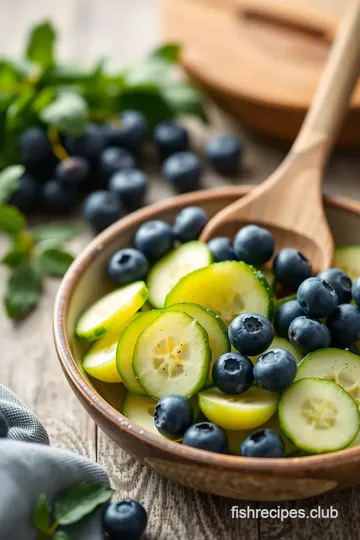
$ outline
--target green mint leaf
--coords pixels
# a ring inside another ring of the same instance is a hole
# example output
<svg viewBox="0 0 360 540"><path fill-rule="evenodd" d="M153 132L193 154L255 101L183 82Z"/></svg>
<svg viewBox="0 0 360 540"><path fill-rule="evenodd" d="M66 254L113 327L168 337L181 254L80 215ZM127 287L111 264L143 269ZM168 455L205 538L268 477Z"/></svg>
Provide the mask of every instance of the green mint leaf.
<svg viewBox="0 0 360 540"><path fill-rule="evenodd" d="M40 272L36 265L33 261L24 261L11 271L12 272L6 286L4 301L7 313L9 317L16 320L21 318L28 314L31 309L37 304L41 293L42 283L42 277Z"/></svg>
<svg viewBox="0 0 360 540"><path fill-rule="evenodd" d="M10 234L15 235L17 234L25 228L26 222L25 218L21 212L16 208L12 206L5 204L0 204L0 231Z"/></svg>
<svg viewBox="0 0 360 540"><path fill-rule="evenodd" d="M29 258L31 254L33 249L34 241L32 234L28 230L24 229L18 234L13 236L12 241L12 246L10 250L6 253L0 261L1 263L10 267L14 268L20 264L24 260Z"/></svg>
<svg viewBox="0 0 360 540"><path fill-rule="evenodd" d="M160 58L169 62L174 63L178 61L181 51L181 47L179 43L168 43L155 49L154 49L150 55L150 57L156 58Z"/></svg>
<svg viewBox="0 0 360 540"><path fill-rule="evenodd" d="M169 80L170 76L171 67L167 61L159 57L148 57L136 63L125 72L125 80L127 85L151 84L150 83L156 84L161 81L164 83Z"/></svg>
<svg viewBox="0 0 360 540"><path fill-rule="evenodd" d="M162 94L164 98L169 104L175 112L177 114L187 114L196 116L206 123L209 121L205 109L204 102L204 98L199 91L188 84L183 82L174 82L163 86L162 90Z"/></svg>
<svg viewBox="0 0 360 540"><path fill-rule="evenodd" d="M49 503L46 494L41 494L38 501L37 505L35 509L33 518L34 520L34 524L37 529L41 531L49 529L50 523L50 517L51 511Z"/></svg>
<svg viewBox="0 0 360 540"><path fill-rule="evenodd" d="M4 265L11 267L9 268L14 268L20 264L25 257L23 252L19 249L18 248L14 248L14 249L9 250L3 257L0 262Z"/></svg>
<svg viewBox="0 0 360 540"><path fill-rule="evenodd" d="M74 92L67 91L60 94L55 101L43 109L40 113L40 117L43 122L51 125L57 128L63 133L75 136L80 136L83 132L88 119L88 107L84 98Z"/></svg>
<svg viewBox="0 0 360 540"><path fill-rule="evenodd" d="M33 87L28 87L23 90L12 102L8 108L6 116L6 129L9 131L23 128L24 124L31 124L31 119L28 117L31 106L35 96L35 91Z"/></svg>
<svg viewBox="0 0 360 540"><path fill-rule="evenodd" d="M26 57L33 62L45 68L53 65L55 61L54 46L56 37L55 30L49 22L46 21L33 27L30 33L26 50Z"/></svg>
<svg viewBox="0 0 360 540"><path fill-rule="evenodd" d="M0 203L7 202L11 195L18 189L19 185L19 179L24 174L25 168L21 165L15 165L5 168L0 174Z"/></svg>
<svg viewBox="0 0 360 540"><path fill-rule="evenodd" d="M73 224L65 223L67 224L60 224L34 227L31 231L36 242L41 245L39 247L45 249L45 247L59 247L65 242L70 240L75 237L78 232L77 226Z"/></svg>
<svg viewBox="0 0 360 540"><path fill-rule="evenodd" d="M42 273L58 277L63 277L74 259L73 255L67 252L60 249L56 249L48 249L40 253L37 257L37 261Z"/></svg>
<svg viewBox="0 0 360 540"><path fill-rule="evenodd" d="M72 535L67 532L63 531L58 531L55 533L54 540L72 540Z"/></svg>
<svg viewBox="0 0 360 540"><path fill-rule="evenodd" d="M54 100L55 92L54 88L50 87L45 87L39 92L33 100L31 106L32 110L37 114L38 114Z"/></svg>
<svg viewBox="0 0 360 540"><path fill-rule="evenodd" d="M77 522L94 511L97 507L111 499L114 491L108 485L96 483L86 483L84 482L73 486L60 498L55 502L54 509L54 516L57 522L61 525L69 525Z"/></svg>

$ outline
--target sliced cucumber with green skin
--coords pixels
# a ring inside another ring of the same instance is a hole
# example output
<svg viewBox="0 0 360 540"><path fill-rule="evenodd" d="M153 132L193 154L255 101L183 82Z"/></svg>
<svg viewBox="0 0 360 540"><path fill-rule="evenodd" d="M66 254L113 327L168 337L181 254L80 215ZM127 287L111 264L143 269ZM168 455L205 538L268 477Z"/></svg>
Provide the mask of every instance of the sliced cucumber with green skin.
<svg viewBox="0 0 360 540"><path fill-rule="evenodd" d="M199 392L199 405L201 410L210 421L222 427L227 430L245 430L257 428L269 420L276 412L279 400L279 393L270 392L254 386L242 394L238 395L230 395L222 393L218 388L214 387Z"/></svg>
<svg viewBox="0 0 360 540"><path fill-rule="evenodd" d="M134 394L142 395L146 395L146 393L136 378L133 368L132 361L136 343L141 333L153 322L160 316L162 310L153 310L139 314L133 321L128 324L119 340L116 353L117 370L124 384L128 390Z"/></svg>
<svg viewBox="0 0 360 540"><path fill-rule="evenodd" d="M270 346L267 350L273 349L275 348L279 348L287 350L293 355L297 363L301 362L304 356L303 353L294 347L291 342L284 338L279 337L275 336ZM257 355L259 356L250 357L250 358L254 364L261 355Z"/></svg>
<svg viewBox="0 0 360 540"><path fill-rule="evenodd" d="M360 276L360 246L354 245L356 246L349 246L339 247L335 249L334 258L334 267L339 268L346 272L353 281Z"/></svg>
<svg viewBox="0 0 360 540"><path fill-rule="evenodd" d="M172 251L154 265L149 274L147 281L149 292L149 298L152 305L159 308L163 307L168 294L181 278L197 269L208 266L213 262L213 258L206 244L198 241L193 241L184 244Z"/></svg>
<svg viewBox="0 0 360 540"><path fill-rule="evenodd" d="M260 267L259 270L263 275L267 282L270 287L273 288L275 281L275 277L273 272L271 269L264 267Z"/></svg>
<svg viewBox="0 0 360 540"><path fill-rule="evenodd" d="M165 304L166 308L183 301L198 304L213 311L228 325L238 314L249 312L256 312L271 319L273 310L273 294L268 284L261 274L252 267L243 262L231 262L216 263L204 268L195 271L181 279L168 295Z"/></svg>
<svg viewBox="0 0 360 540"><path fill-rule="evenodd" d="M206 385L211 386L212 382L212 367L216 360L223 354L231 350L231 346L228 337L227 327L219 317L208 309L202 307L196 304L183 302L181 303L172 305L168 310L175 311L183 311L192 317L204 328L208 335L211 352L211 361L208 379Z"/></svg>
<svg viewBox="0 0 360 540"><path fill-rule="evenodd" d="M281 428L287 437L301 450L312 453L326 453L346 448L355 439L360 427L360 418L358 406L351 396L339 385L329 380L312 378L305 378L296 382L283 393L279 406L279 420Z"/></svg>
<svg viewBox="0 0 360 540"><path fill-rule="evenodd" d="M93 341L110 331L129 321L132 316L138 311L148 298L148 291L146 285L142 280L120 288L108 294L96 302L85 311L78 320L76 327L76 335L89 341Z"/></svg>
<svg viewBox="0 0 360 540"><path fill-rule="evenodd" d="M211 357L208 336L203 327L193 318L186 313L178 311L165 311L139 335L135 348L133 358L133 367L135 375L147 394L157 400L166 394L177 394L189 398L204 386L208 377Z"/></svg>
<svg viewBox="0 0 360 540"><path fill-rule="evenodd" d="M317 378L329 380L341 385L352 397L360 407L360 357L348 351L334 348L326 348L310 353L305 357L299 365L297 371L296 380L307 378Z"/></svg>

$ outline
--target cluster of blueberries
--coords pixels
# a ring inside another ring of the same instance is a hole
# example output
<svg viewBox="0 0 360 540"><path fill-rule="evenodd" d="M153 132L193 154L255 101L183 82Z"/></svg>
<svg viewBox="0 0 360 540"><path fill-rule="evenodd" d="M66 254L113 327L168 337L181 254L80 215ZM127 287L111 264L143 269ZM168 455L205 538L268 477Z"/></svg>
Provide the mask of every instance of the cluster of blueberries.
<svg viewBox="0 0 360 540"><path fill-rule="evenodd" d="M148 125L146 119L139 112L128 110L120 114L117 124L88 124L83 135L78 137L70 136L63 136L60 141L50 141L47 133L42 127L32 127L23 132L19 139L19 157L26 170L20 181L19 189L12 195L10 202L26 214L41 208L52 214L69 214L79 202L82 193L88 193L84 206L84 219L98 232L110 225L124 215L126 211L131 211L143 205L148 185L148 177L138 166L142 149L148 138ZM178 122L169 120L158 123L153 133L153 143L162 162L162 174L176 192L182 193L198 189L200 185L203 169L200 159L190 149L190 138L188 130ZM233 175L238 172L242 152L240 143L237 137L230 135L217 135L210 140L206 149L207 162L220 174Z"/></svg>

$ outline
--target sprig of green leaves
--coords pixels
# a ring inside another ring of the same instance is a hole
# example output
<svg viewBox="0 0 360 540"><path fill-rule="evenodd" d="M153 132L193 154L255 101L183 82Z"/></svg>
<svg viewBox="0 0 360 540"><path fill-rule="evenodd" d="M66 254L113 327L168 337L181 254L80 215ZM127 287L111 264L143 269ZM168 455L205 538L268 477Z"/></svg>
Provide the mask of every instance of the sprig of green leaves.
<svg viewBox="0 0 360 540"><path fill-rule="evenodd" d="M59 527L65 527L77 523L87 516L91 514L101 505L110 500L114 492L108 485L99 483L87 483L83 482L73 486L54 501L52 508L45 494L41 494L34 512L34 524L39 533L39 539L50 538L57 540L71 540L72 536L69 532L63 530L59 530Z"/></svg>

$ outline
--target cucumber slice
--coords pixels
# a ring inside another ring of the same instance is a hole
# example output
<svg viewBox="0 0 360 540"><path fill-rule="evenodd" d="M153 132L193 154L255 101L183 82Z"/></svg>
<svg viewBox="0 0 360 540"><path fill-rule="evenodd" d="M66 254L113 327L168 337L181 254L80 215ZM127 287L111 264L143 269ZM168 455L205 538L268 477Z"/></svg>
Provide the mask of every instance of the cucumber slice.
<svg viewBox="0 0 360 540"><path fill-rule="evenodd" d="M211 356L207 333L198 322L187 314L179 311L167 311L162 314L142 332L137 341L134 352L133 361L134 372L141 385L149 396L158 399L167 394L177 394L189 398L204 386L208 376Z"/></svg>
<svg viewBox="0 0 360 540"><path fill-rule="evenodd" d="M127 389L134 394L146 395L146 393L139 383L135 376L132 364L134 349L139 335L153 322L158 318L161 313L161 310L153 310L139 314L125 329L119 340L116 353L117 370Z"/></svg>
<svg viewBox="0 0 360 540"><path fill-rule="evenodd" d="M140 427L157 435L163 438L156 428L154 422L154 413L156 404L156 400L146 396L135 395L129 392L128 392L125 397L122 411L124 415Z"/></svg>
<svg viewBox="0 0 360 540"><path fill-rule="evenodd" d="M334 258L334 267L339 268L346 272L353 281L360 276L360 246L354 245L356 246L348 246L340 247L335 249Z"/></svg>
<svg viewBox="0 0 360 540"><path fill-rule="evenodd" d="M172 251L155 264L148 275L147 284L149 291L149 298L152 305L159 308L163 307L165 302L166 296L182 277L196 270L209 265L213 262L212 255L206 244L198 241L193 241L184 244Z"/></svg>
<svg viewBox="0 0 360 540"><path fill-rule="evenodd" d="M279 398L278 393L270 392L254 386L241 395L228 395L221 392L218 388L214 387L199 392L199 405L201 410L207 418L211 421L227 430L243 430L256 428L262 425L270 419L275 413L277 409Z"/></svg>
<svg viewBox="0 0 360 540"><path fill-rule="evenodd" d="M282 394L279 406L279 419L281 427L286 435L299 449L313 453L324 453L339 450L346 447L355 439L360 427L360 417L358 407L353 399L340 385L328 380L312 378L305 378L296 382Z"/></svg>
<svg viewBox="0 0 360 540"><path fill-rule="evenodd" d="M253 267L243 262L230 261L217 263L195 271L181 279L175 287L171 290L166 299L165 307L184 301L198 304L213 311L228 325L238 314L249 312L255 312L271 318L273 309L273 294L268 284L261 273L256 271Z"/></svg>
<svg viewBox="0 0 360 540"><path fill-rule="evenodd" d="M204 328L208 335L211 352L211 361L208 379L206 384L210 386L212 383L212 367L216 360L223 354L231 350L227 329L222 320L213 312L196 304L183 302L181 303L172 305L168 310L175 311L183 311L192 317Z"/></svg>
<svg viewBox="0 0 360 540"><path fill-rule="evenodd" d="M299 452L292 442L284 435L282 431L276 414L260 427L270 429L274 431L280 435L283 440L284 444L284 456L287 457L293 456ZM229 453L236 455L240 455L240 446L243 440L252 433L253 433L254 429L249 430L245 430L237 431L228 430L227 432L229 448Z"/></svg>
<svg viewBox="0 0 360 540"><path fill-rule="evenodd" d="M348 351L334 348L328 348L316 351L307 355L300 364L297 370L296 381L305 378L313 378L326 379L334 382L342 386L352 397L360 407L360 357Z"/></svg>
<svg viewBox="0 0 360 540"><path fill-rule="evenodd" d="M304 357L303 353L293 346L291 342L284 338L279 337L275 336L270 346L267 350L273 349L275 348L279 348L288 350L294 357L297 363L299 363ZM250 358L254 364L261 355L251 357Z"/></svg>
<svg viewBox="0 0 360 540"><path fill-rule="evenodd" d="M271 289L272 288L273 288L275 282L275 278L274 274L272 270L266 267L261 267L260 269L259 267L259 272L261 272L266 280Z"/></svg>
<svg viewBox="0 0 360 540"><path fill-rule="evenodd" d="M78 320L76 327L76 335L89 341L93 341L110 331L129 321L133 314L137 312L145 302L148 296L148 291L144 281L139 281L134 283L120 288L108 294L96 302L85 311Z"/></svg>

